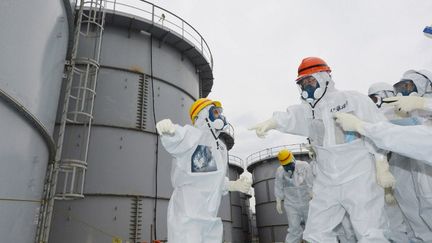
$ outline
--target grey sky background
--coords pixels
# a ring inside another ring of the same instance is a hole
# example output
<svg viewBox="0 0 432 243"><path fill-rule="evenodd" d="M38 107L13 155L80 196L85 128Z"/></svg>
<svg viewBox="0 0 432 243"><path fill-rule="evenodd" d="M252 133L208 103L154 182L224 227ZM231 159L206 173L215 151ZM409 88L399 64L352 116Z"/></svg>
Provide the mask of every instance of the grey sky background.
<svg viewBox="0 0 432 243"><path fill-rule="evenodd" d="M152 2L180 16L197 29L207 41L213 54L215 80L212 93L208 97L222 101L225 114L234 127L236 134L236 144L230 153L244 159L249 155L265 148L306 141L304 138L271 131L266 139L258 139L254 133L247 130L251 126L271 117L273 111L283 110L289 105L299 103L299 91L294 81L297 73L297 68L302 58L309 56L322 57L331 66L333 78L339 90L354 90L367 94L368 87L375 82L387 82L394 85L407 69L432 69L432 40L425 37L422 32L424 26L432 24L432 0L404 0L289 0L283 1L269 0L265 1L245 0L185 0L177 1L157 0Z"/></svg>

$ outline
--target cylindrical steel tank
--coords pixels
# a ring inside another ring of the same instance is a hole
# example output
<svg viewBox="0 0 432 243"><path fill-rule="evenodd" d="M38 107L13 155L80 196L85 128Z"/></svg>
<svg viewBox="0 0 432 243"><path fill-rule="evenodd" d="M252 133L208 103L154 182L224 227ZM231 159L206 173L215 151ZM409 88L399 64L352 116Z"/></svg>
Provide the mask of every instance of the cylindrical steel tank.
<svg viewBox="0 0 432 243"><path fill-rule="evenodd" d="M305 145L301 144L295 144L270 148L254 153L247 157L246 161L247 165L247 169L253 176L253 186L255 191L256 209L256 221L259 237L259 242L261 243L284 242L287 232L288 224L287 219L285 214L279 215L275 209L276 205L274 193L274 182L276 169L280 165L276 155L281 149L286 148L293 152L296 159L305 161L309 161L308 151Z"/></svg>
<svg viewBox="0 0 432 243"><path fill-rule="evenodd" d="M223 243L232 243L233 237L233 218L232 214L231 205L232 192L230 192L225 195L222 196L222 198L218 213L218 217L220 217L222 221L223 225Z"/></svg>
<svg viewBox="0 0 432 243"><path fill-rule="evenodd" d="M231 229L232 237L230 242L235 243L241 243L246 242L244 238L243 232L242 215L242 211L243 203L241 197L243 193L239 192L230 192L230 206L229 208L231 216ZM243 160L236 156L230 155L229 158L229 167L228 174L229 180L234 181L239 179L244 170L243 165ZM223 207L220 208L223 210Z"/></svg>
<svg viewBox="0 0 432 243"><path fill-rule="evenodd" d="M251 236L252 238L251 243L259 243L259 236L257 227L256 222L256 216L255 212L251 212L250 221L250 226Z"/></svg>
<svg viewBox="0 0 432 243"><path fill-rule="evenodd" d="M251 195L250 194L240 193L240 198L242 205L242 230L244 242L250 243L252 239L251 225L250 218L251 217L250 212L250 205L249 201L251 197Z"/></svg>
<svg viewBox="0 0 432 243"><path fill-rule="evenodd" d="M167 205L172 192L170 171L172 158L164 149L160 143L155 129L155 122L168 117L176 124L191 124L188 111L191 104L200 97L208 95L213 84L212 61L210 50L204 40L193 27L177 16L166 10L144 1L118 1L108 2L101 50L99 75L97 83L93 122L88 153L88 165L84 189L84 199L68 201L56 201L50 238L50 242L73 243L77 242L96 243L116 240L124 242L147 242L167 239ZM67 125L68 138L62 151L66 154L78 153L82 145L80 141L79 125ZM79 52L93 52L91 40L84 40L80 43Z"/></svg>
<svg viewBox="0 0 432 243"><path fill-rule="evenodd" d="M0 72L0 157L1 164L0 173L0 230L1 242L30 242L34 241L42 195L45 174L48 160L53 158L55 148L53 140L53 132L60 91L69 35L68 20L65 7L62 1L56 0L17 1L13 0L1 0L0 5Z"/></svg>

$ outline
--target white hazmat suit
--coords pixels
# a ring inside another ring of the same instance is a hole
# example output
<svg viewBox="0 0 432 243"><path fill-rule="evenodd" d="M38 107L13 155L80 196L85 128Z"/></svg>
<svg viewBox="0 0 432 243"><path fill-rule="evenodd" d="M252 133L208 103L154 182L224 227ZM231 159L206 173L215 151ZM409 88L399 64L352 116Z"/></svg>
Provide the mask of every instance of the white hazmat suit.
<svg viewBox="0 0 432 243"><path fill-rule="evenodd" d="M419 201L415 195L415 190L411 168L411 159L392 152L389 157L390 170L397 180L395 184L393 193L396 201L385 204L385 210L389 219L389 230L386 234L389 240L396 243L403 243L408 242L416 236L425 240L431 237L428 227L420 216L418 211L419 205ZM390 84L380 82L370 86L368 94L386 118L391 121L401 121L400 113L396 113L392 107L386 106L385 99L391 97L395 96L393 88Z"/></svg>
<svg viewBox="0 0 432 243"><path fill-rule="evenodd" d="M353 131L357 131L369 138L379 147L398 153L392 155L392 160L400 161L399 165L394 167L392 173L404 179L396 184L396 195L405 214L416 237L426 242L432 242L432 173L431 164L432 128L430 125L420 125L410 124L410 126L402 126L396 125L386 122L380 122L375 124L364 122L349 114L338 114L336 116L339 123L343 126L345 130ZM420 122L426 124L430 123L430 120L425 118L428 111L432 110L432 104L428 98L424 98L423 110L414 110L409 118L418 118L412 121ZM412 98L408 96L384 99L390 101L398 100L394 104L398 107L410 112L407 108L406 101L411 102ZM421 116L415 116L420 114L424 114ZM398 197L397 193L402 193ZM409 157L413 159L405 159ZM407 157L399 156L403 155Z"/></svg>
<svg viewBox="0 0 432 243"><path fill-rule="evenodd" d="M334 231L337 236L337 240L341 243L356 243L357 241L357 237L356 239L355 233L350 220L348 214L346 213L343 218L341 223L335 227ZM316 169L317 165L315 155L312 148L310 148L309 156L311 159L310 164L312 169L312 173L315 178L316 176Z"/></svg>
<svg viewBox="0 0 432 243"><path fill-rule="evenodd" d="M357 241L354 230L351 223L348 215L346 213L344 217L342 220L342 221L334 230L337 235L337 240L338 238L339 243L356 243Z"/></svg>
<svg viewBox="0 0 432 243"><path fill-rule="evenodd" d="M408 118L414 121L414 127L417 125L428 125L432 130L432 109L430 109L430 97L432 97L432 73L427 70L408 70L403 75L401 81L395 84L394 87L397 95L406 95L403 97L388 98L387 100L397 100L393 104L398 112L405 112L408 116ZM411 165L417 197L419 198L420 206L420 216L432 230L432 166L424 163L425 162L416 160ZM407 91L409 87L408 83L412 82L416 87L408 93ZM407 143L409 142L405 139Z"/></svg>
<svg viewBox="0 0 432 243"><path fill-rule="evenodd" d="M409 127L395 125L388 122L380 122L375 124L363 122L356 117L349 114L337 114L337 119L338 123L342 124L345 130L353 131L357 131L374 141L378 147L396 152L391 157L405 155L401 159L396 158L394 159L406 162L393 167L392 172L397 177L403 178L402 181L397 181L395 193L404 213L408 220L411 227L414 232L415 236L425 242L431 242L432 231L420 216L420 203L415 189L415 176L412 175L411 170L413 161L405 159L408 157L419 159L426 163L432 164L431 156L432 152L430 149L432 145L432 132L431 127L421 125ZM421 160L423 159L429 159L429 161ZM396 195L403 192L403 195ZM402 206L407 204L407 208Z"/></svg>
<svg viewBox="0 0 432 243"><path fill-rule="evenodd" d="M274 192L277 201L284 200L284 206L288 222L288 233L285 240L285 243L297 243L301 242L303 231L301 224L302 221L306 222L308 213L309 203L311 198L313 178L312 169L307 162L296 160L295 165L294 173L288 172L285 171L282 166L278 167L275 176Z"/></svg>
<svg viewBox="0 0 432 243"><path fill-rule="evenodd" d="M198 114L198 118L195 122L195 127L187 125L183 127L177 125L173 125L169 120L164 120L158 123L158 131L161 135L161 140L164 147L174 158L172 163L171 180L174 190L168 205L167 221L168 227L168 243L221 243L223 235L223 228L221 220L217 215L223 193L229 190L243 190L250 187L240 180L229 182L226 177L228 156L226 147L224 143L214 137L209 127L208 119L209 105Z"/></svg>
<svg viewBox="0 0 432 243"><path fill-rule="evenodd" d="M340 111L352 113L372 122L376 122L385 120L384 116L378 112L377 108L368 97L352 91L337 91L331 78L327 72L319 72L312 74L318 81L324 94L313 106L305 103L288 107L286 112L274 112L271 119L259 124L254 127L258 136L263 136L269 129L275 129L281 132L309 137L316 153L317 167L317 176L314 182L313 193L314 197L310 202L308 218L314 220L309 220L303 235L306 241L316 243L336 243L336 236L333 230L342 220L347 211L357 236L360 243L388 242L384 236L384 231L388 225L384 211L384 189L377 185L373 154L384 157L385 155L375 151L373 145L357 134L343 132L341 128L337 126L333 118L333 114Z"/></svg>

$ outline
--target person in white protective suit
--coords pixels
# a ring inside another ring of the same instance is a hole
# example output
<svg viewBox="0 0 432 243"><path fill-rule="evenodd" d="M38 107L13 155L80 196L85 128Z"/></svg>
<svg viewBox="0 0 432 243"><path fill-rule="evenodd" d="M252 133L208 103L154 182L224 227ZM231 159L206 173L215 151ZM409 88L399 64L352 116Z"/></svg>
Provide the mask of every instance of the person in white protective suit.
<svg viewBox="0 0 432 243"><path fill-rule="evenodd" d="M368 95L371 99L376 105L381 113L389 120L389 116L393 115L393 112L388 112L388 111L387 107L383 106L384 102L383 101L384 98L393 97L394 95L393 87L391 85L384 83L380 82L382 83L377 83L373 85L369 88ZM392 186L393 187L389 187L385 188L385 196L386 202L391 204L394 203L395 199L393 194L393 190L396 183L396 181L393 176L394 182ZM389 168L389 165L387 161L387 164L383 163L382 166L383 167ZM379 170L378 166L376 170ZM386 207L389 204L385 204Z"/></svg>
<svg viewBox="0 0 432 243"><path fill-rule="evenodd" d="M357 241L354 230L350 221L349 218L348 214L346 213L343 218L341 223L335 227L334 231L337 237L338 242L341 243L356 243ZM307 148L309 152L308 153L309 157L311 160L309 163L312 170L313 177L315 178L317 174L316 171L316 160L315 153L311 145L307 143L306 148Z"/></svg>
<svg viewBox="0 0 432 243"><path fill-rule="evenodd" d="M384 189L377 184L373 153L377 160L385 160L385 154L375 149L371 143L354 132L344 132L334 121L333 114L340 111L353 113L370 122L376 122L385 120L384 116L378 112L377 108L368 97L357 92L351 91L339 91L335 89L333 80L330 75L330 68L321 58L311 57L303 60L299 68L297 82L301 90L303 104L289 106L285 112L274 112L272 118L251 128L256 131L257 136L262 137L271 129L275 129L279 131L309 137L316 154L317 166L317 175L314 182L313 191L313 197L310 203L308 218L303 237L307 242L332 243L336 242L336 234L332 231L342 220L347 211L359 242L388 242L384 235L384 231L387 226L387 219L384 210Z"/></svg>
<svg viewBox="0 0 432 243"><path fill-rule="evenodd" d="M277 156L281 166L278 167L275 174L274 192L276 200L276 209L279 214L283 214L282 207L282 201L283 201L288 223L288 232L284 243L300 243L302 239L303 229L301 225L302 220L306 224L309 204L312 194L312 188L313 180L312 169L307 162L296 160L292 152L286 149L284 149L279 152Z"/></svg>
<svg viewBox="0 0 432 243"><path fill-rule="evenodd" d="M419 214L419 201L416 196L411 166L411 159L393 152L389 154L389 158L390 170L396 179L396 184L394 188L394 194L396 201L390 202L386 199L385 209L389 218L390 228L387 236L392 242L403 243L418 240L428 241L432 240L432 233ZM372 84L369 88L368 95L390 122L401 123L401 119L406 119L398 113L394 111L393 107L387 106L384 100L395 95L392 85L382 82Z"/></svg>
<svg viewBox="0 0 432 243"><path fill-rule="evenodd" d="M220 137L227 125L225 117L221 114L222 110L220 102L204 98L197 100L190 108L190 117L194 126L187 125L183 126L175 125L168 118L157 123L157 130L161 137L162 145L174 158L172 164L171 179L174 190L168 205L167 221L168 225L168 243L222 243L223 231L221 219L217 215L221 200L222 194L228 191L240 191L245 193L249 190L251 183L243 178L236 181L229 181L226 177L228 158L227 140Z"/></svg>
<svg viewBox="0 0 432 243"><path fill-rule="evenodd" d="M432 87L431 85L432 73L426 70L409 70L403 74L402 80L393 86L398 97L385 98L384 102L388 102L395 107L395 111L409 116L401 125L411 125L407 127L396 126L384 123L374 124L371 126L367 123L363 123L358 119L347 114L335 115L344 128L351 126L372 140L378 147L387 147L393 151L412 158L420 158L419 154L423 153L417 144L422 143L429 143L425 140L420 140L416 133L427 130L432 130L431 123L430 97L432 94ZM424 163L426 161L416 161L411 164L414 184L420 207L419 212L421 217L431 230L432 228L432 166ZM408 130L405 132L393 133L404 129ZM390 140L386 134L391 134ZM376 133L371 135L370 132ZM402 137L403 134L407 135Z"/></svg>

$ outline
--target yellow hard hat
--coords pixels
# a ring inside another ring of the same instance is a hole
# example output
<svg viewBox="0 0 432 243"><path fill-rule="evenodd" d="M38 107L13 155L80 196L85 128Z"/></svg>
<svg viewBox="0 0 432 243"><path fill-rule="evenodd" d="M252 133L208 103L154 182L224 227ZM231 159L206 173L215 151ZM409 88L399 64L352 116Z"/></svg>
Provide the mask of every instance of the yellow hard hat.
<svg viewBox="0 0 432 243"><path fill-rule="evenodd" d="M213 101L207 98L201 98L194 102L190 108L189 113L192 123L193 125L195 121L195 119L198 115L199 112L204 108L209 105L214 105L217 107L222 107L220 102L218 101Z"/></svg>
<svg viewBox="0 0 432 243"><path fill-rule="evenodd" d="M282 166L287 165L293 162L294 158L292 152L286 149L282 149L278 154L278 156L277 156L279 161Z"/></svg>

